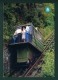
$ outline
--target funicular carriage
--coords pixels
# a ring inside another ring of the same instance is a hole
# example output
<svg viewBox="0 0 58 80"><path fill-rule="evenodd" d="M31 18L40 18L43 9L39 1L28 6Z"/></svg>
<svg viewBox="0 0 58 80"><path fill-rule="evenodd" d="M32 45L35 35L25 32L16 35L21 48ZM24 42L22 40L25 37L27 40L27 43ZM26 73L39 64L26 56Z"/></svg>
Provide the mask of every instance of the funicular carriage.
<svg viewBox="0 0 58 80"><path fill-rule="evenodd" d="M25 34L26 36L26 38L25 43L22 39L22 34L21 33L18 35L14 36L13 40L10 42L9 46L9 50L11 54L11 68L14 67L19 67L20 65L20 67L28 65L31 63L33 63L39 56L40 58L40 56L42 52L41 50L43 50L43 46L42 39L43 38L41 33L39 31L39 34L36 30L35 28L34 30L33 24L26 24L22 25L18 26L17 25L16 30L18 29L22 29L20 30L24 29L22 28L28 26L29 28L29 33L27 30ZM38 44L39 44L39 50L38 48ZM40 37L41 38L38 37L39 35ZM15 38L16 38L16 39L15 40ZM19 39L18 40L18 38L19 38ZM38 43L38 42L39 42L39 43Z"/></svg>

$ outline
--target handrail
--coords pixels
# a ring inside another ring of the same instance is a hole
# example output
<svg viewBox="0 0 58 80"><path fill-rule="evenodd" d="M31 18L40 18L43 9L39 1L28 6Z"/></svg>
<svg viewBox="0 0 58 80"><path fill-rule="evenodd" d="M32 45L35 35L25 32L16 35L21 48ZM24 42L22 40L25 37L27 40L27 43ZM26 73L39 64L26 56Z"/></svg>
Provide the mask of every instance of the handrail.
<svg viewBox="0 0 58 80"><path fill-rule="evenodd" d="M34 35L32 40L32 44L37 47L40 51L43 51L44 46L43 45L43 40L42 39L43 37L40 31L38 32L34 27Z"/></svg>

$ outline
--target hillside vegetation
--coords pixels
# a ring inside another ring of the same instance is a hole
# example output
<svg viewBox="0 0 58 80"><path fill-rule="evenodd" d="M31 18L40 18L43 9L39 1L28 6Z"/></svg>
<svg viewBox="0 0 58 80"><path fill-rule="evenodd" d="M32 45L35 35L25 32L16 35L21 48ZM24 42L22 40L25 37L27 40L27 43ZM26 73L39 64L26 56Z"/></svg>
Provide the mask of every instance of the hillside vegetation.
<svg viewBox="0 0 58 80"><path fill-rule="evenodd" d="M55 17L54 10L54 4L52 3L41 3L43 4L37 3L4 3L4 10L3 8L4 12L4 16L3 29L4 30L3 33L3 37L4 41L6 41L7 42L13 34L16 26L19 25L27 23L31 23L30 22L34 25L35 28L37 26L39 30L43 33L44 33L44 37L46 37L46 35L48 35L51 31L52 30L54 29L54 15ZM46 12L45 10L48 5L50 8L50 12Z"/></svg>
<svg viewBox="0 0 58 80"><path fill-rule="evenodd" d="M55 14L54 3L4 3L4 8L3 6L4 13L2 14L4 14L3 29L3 37L4 43L7 43L8 44L9 39L13 36L15 29L16 26L18 25L22 25L28 23L32 23L34 26L35 27L39 28L36 30L40 30L40 32L42 32L44 40L48 40L46 39L53 33L51 32L55 32L54 31L55 26L54 28ZM54 52L55 54L54 49L55 45L53 44L51 44L49 49L44 53L43 61L46 62L42 65L41 76L42 77L48 77L46 76L50 77L54 77L55 71L54 72L55 67L54 64L55 66L54 60L55 62L55 56ZM50 12L46 12L46 7L50 7Z"/></svg>

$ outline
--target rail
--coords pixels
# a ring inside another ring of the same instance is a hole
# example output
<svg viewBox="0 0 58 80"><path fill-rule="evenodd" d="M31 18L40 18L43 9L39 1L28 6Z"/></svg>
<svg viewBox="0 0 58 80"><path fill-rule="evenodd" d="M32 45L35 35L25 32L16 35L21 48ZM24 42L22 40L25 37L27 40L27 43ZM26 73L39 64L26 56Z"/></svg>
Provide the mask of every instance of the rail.
<svg viewBox="0 0 58 80"><path fill-rule="evenodd" d="M38 62L38 64L44 53L49 47L52 44L52 42L54 42L54 34L51 35L51 37L49 38L47 41L49 40L48 44L45 47L42 54L41 54L41 56L37 59L37 61L35 61L34 65L29 69L29 71L23 76L28 77L29 75L33 71L34 68ZM50 40L49 39L50 39Z"/></svg>
<svg viewBox="0 0 58 80"><path fill-rule="evenodd" d="M54 32L53 35L52 33L50 37L49 37L45 43L46 44L44 49L40 57L35 61L33 65L28 68L22 75L22 77L28 77L32 71L33 71L35 66L39 63L44 53L54 41ZM20 76L20 71L18 71L18 74L17 72L16 77ZM40 43L41 45L43 44L41 43ZM47 44L47 42L48 42L48 43Z"/></svg>

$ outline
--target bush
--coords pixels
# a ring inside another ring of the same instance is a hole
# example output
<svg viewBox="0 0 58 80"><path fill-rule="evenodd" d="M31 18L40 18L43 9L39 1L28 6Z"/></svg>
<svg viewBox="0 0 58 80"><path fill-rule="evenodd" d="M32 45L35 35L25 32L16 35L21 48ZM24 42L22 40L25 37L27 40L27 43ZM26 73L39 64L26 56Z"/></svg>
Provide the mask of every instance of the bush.
<svg viewBox="0 0 58 80"><path fill-rule="evenodd" d="M44 78L45 77L49 76L47 77L54 77L55 76L54 73L55 75L54 67L55 69L54 57L54 53L52 52L47 51L44 58L45 64L42 65L42 70Z"/></svg>

